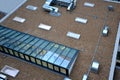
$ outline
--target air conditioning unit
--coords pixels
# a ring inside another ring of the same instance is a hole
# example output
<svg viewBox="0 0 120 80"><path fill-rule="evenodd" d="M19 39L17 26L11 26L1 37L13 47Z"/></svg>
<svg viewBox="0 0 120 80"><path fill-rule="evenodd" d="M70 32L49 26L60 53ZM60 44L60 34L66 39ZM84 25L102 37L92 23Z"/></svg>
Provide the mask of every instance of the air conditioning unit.
<svg viewBox="0 0 120 80"><path fill-rule="evenodd" d="M93 61L92 65L91 66L91 72L98 73L99 67L99 62L97 61Z"/></svg>
<svg viewBox="0 0 120 80"><path fill-rule="evenodd" d="M7 76L3 74L0 74L0 80L7 80Z"/></svg>

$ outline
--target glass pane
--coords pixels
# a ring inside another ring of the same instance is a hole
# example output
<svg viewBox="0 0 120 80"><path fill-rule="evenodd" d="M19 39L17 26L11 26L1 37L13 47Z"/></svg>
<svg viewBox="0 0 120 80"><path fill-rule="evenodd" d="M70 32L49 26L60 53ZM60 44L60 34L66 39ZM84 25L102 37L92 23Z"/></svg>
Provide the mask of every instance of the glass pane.
<svg viewBox="0 0 120 80"><path fill-rule="evenodd" d="M20 58L24 59L24 55L21 53L19 53L20 57Z"/></svg>
<svg viewBox="0 0 120 80"><path fill-rule="evenodd" d="M61 66L59 65L63 62L64 58L59 56L55 62L54 64Z"/></svg>
<svg viewBox="0 0 120 80"><path fill-rule="evenodd" d="M56 43L49 43L45 48L45 50L49 51L54 45Z"/></svg>
<svg viewBox="0 0 120 80"><path fill-rule="evenodd" d="M50 51L48 51L42 59L43 60L47 61L54 53Z"/></svg>
<svg viewBox="0 0 120 80"><path fill-rule="evenodd" d="M61 55L62 56L64 56L65 57L69 52L71 48L65 48Z"/></svg>
<svg viewBox="0 0 120 80"><path fill-rule="evenodd" d="M47 67L47 63L44 61L42 61L42 65L45 67Z"/></svg>
<svg viewBox="0 0 120 80"><path fill-rule="evenodd" d="M23 42L28 43L34 39L34 37L31 36L26 40Z"/></svg>
<svg viewBox="0 0 120 80"><path fill-rule="evenodd" d="M18 52L14 51L15 56L19 57L19 56Z"/></svg>
<svg viewBox="0 0 120 80"><path fill-rule="evenodd" d="M77 51L73 49L72 49L67 57L72 58L73 58Z"/></svg>
<svg viewBox="0 0 120 80"><path fill-rule="evenodd" d="M59 72L59 67L55 66L54 65L54 70Z"/></svg>
<svg viewBox="0 0 120 80"><path fill-rule="evenodd" d="M30 56L31 62L35 63L35 58L31 57Z"/></svg>
<svg viewBox="0 0 120 80"><path fill-rule="evenodd" d="M38 54L41 55L41 59L47 52L46 50L43 50Z"/></svg>
<svg viewBox="0 0 120 80"><path fill-rule="evenodd" d="M9 53L12 55L14 55L12 50L9 49Z"/></svg>
<svg viewBox="0 0 120 80"><path fill-rule="evenodd" d="M53 69L53 65L49 63L48 64L48 68Z"/></svg>
<svg viewBox="0 0 120 80"><path fill-rule="evenodd" d="M25 54L25 59L29 61L29 57L26 55Z"/></svg>
<svg viewBox="0 0 120 80"><path fill-rule="evenodd" d="M57 59L54 64L59 65L60 67L60 65L64 60L66 57L66 56L70 50L70 48L65 48L64 50Z"/></svg>
<svg viewBox="0 0 120 80"><path fill-rule="evenodd" d="M37 64L41 65L41 61L38 59L36 59Z"/></svg>
<svg viewBox="0 0 120 80"><path fill-rule="evenodd" d="M48 62L53 63L54 63L56 59L57 59L59 55L55 53L54 53L50 59L49 58Z"/></svg>
<svg viewBox="0 0 120 80"><path fill-rule="evenodd" d="M66 74L66 70L62 68L60 68L60 72L64 74Z"/></svg>
<svg viewBox="0 0 120 80"><path fill-rule="evenodd" d="M53 49L50 49L51 52L55 52L58 48L59 46L60 45L56 44L51 48Z"/></svg>
<svg viewBox="0 0 120 80"><path fill-rule="evenodd" d="M58 50L57 48L57 51L54 53L60 54L64 51L65 47L64 46L60 46Z"/></svg>
<svg viewBox="0 0 120 80"><path fill-rule="evenodd" d="M20 50L20 52L25 53L25 51L26 51L33 45L27 44Z"/></svg>
<svg viewBox="0 0 120 80"><path fill-rule="evenodd" d="M61 66L65 68L67 68L70 62L70 60L66 59L62 62Z"/></svg>
<svg viewBox="0 0 120 80"><path fill-rule="evenodd" d="M42 49L38 48L32 52L31 56L35 57L42 51L40 50Z"/></svg>
<svg viewBox="0 0 120 80"><path fill-rule="evenodd" d="M48 44L50 42L46 41L44 43L40 45L41 50L42 49L45 48Z"/></svg>
<svg viewBox="0 0 120 80"><path fill-rule="evenodd" d="M4 46L3 50L4 48L4 52L8 53L8 51Z"/></svg>

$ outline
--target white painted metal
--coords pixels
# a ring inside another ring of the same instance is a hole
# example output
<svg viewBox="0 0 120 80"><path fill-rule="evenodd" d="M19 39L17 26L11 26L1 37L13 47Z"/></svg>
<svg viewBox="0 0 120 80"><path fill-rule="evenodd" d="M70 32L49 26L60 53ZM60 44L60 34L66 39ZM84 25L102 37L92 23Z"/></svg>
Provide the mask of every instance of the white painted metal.
<svg viewBox="0 0 120 80"><path fill-rule="evenodd" d="M95 61L94 60L91 67L91 71L95 73L98 73L99 67L99 62Z"/></svg>
<svg viewBox="0 0 120 80"><path fill-rule="evenodd" d="M38 27L38 28L46 30L50 30L51 28L51 26L47 25L41 23Z"/></svg>
<svg viewBox="0 0 120 80"><path fill-rule="evenodd" d="M80 38L80 34L78 34L73 32L69 32L68 31L67 36L75 39L79 39Z"/></svg>
<svg viewBox="0 0 120 80"><path fill-rule="evenodd" d="M26 8L33 11L37 10L38 7L32 5L28 5L27 7L26 5Z"/></svg>
<svg viewBox="0 0 120 80"><path fill-rule="evenodd" d="M77 17L75 19L76 22L80 22L81 23L86 24L88 20L83 18Z"/></svg>
<svg viewBox="0 0 120 80"><path fill-rule="evenodd" d="M86 2L85 1L84 6L89 7L94 7L96 5L93 3Z"/></svg>
<svg viewBox="0 0 120 80"><path fill-rule="evenodd" d="M24 23L26 20L27 19L23 18L17 16L13 18L13 21L20 22L20 23Z"/></svg>

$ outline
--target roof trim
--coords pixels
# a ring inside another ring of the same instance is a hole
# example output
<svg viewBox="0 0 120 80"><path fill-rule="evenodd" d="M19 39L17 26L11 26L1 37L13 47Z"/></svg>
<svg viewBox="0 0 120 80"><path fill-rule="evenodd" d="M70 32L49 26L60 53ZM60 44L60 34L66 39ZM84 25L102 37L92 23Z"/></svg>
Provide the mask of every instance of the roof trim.
<svg viewBox="0 0 120 80"><path fill-rule="evenodd" d="M120 1L116 1L108 0L103 0L109 2L120 3Z"/></svg>
<svg viewBox="0 0 120 80"><path fill-rule="evenodd" d="M119 23L118 30L115 43L113 54L111 65L110 69L109 78L108 80L113 80L114 76L114 74L116 63L117 55L119 43L120 35L120 21Z"/></svg>

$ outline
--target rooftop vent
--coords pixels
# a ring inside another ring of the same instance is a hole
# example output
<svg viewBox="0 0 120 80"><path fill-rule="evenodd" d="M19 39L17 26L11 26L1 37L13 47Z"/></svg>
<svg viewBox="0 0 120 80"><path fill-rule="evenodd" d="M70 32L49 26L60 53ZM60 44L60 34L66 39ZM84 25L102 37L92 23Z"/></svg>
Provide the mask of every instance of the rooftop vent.
<svg viewBox="0 0 120 80"><path fill-rule="evenodd" d="M91 71L95 73L98 73L99 67L99 62L97 61L93 61L91 68Z"/></svg>
<svg viewBox="0 0 120 80"><path fill-rule="evenodd" d="M109 5L108 8L109 11L114 11L114 7L111 5Z"/></svg>

